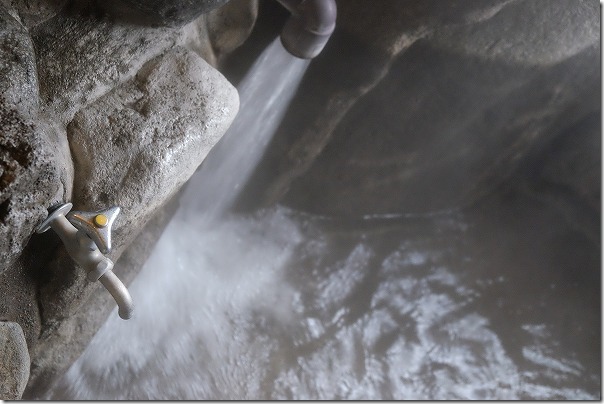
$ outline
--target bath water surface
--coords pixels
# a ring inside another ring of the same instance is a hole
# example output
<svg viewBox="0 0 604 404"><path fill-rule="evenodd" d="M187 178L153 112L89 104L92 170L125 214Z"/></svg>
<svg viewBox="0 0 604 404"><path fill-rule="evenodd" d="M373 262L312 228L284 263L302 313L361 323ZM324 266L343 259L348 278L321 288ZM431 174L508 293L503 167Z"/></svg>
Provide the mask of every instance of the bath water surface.
<svg viewBox="0 0 604 404"><path fill-rule="evenodd" d="M451 212L423 217L362 218L344 221L310 216L278 206L246 216L228 211L261 155L305 70L306 62L287 57L277 41L263 54L240 88L242 110L233 126L208 157L183 195L182 206L166 229L147 263L129 287L137 308L133 319L123 322L114 311L81 356L45 398L60 399L464 399L599 399L599 310L599 257L582 237L561 221L558 214L535 202L493 211L509 212L498 216L479 212Z"/></svg>

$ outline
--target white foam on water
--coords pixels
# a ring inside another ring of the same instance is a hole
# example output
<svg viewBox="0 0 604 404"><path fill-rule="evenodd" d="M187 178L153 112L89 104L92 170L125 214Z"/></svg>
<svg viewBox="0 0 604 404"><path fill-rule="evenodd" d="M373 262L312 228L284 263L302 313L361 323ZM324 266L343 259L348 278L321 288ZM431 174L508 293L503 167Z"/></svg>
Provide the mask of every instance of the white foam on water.
<svg viewBox="0 0 604 404"><path fill-rule="evenodd" d="M59 386L67 395L84 399L190 399L220 396L227 392L236 396L254 397L254 390L247 385L259 378L260 369L255 366L271 343L265 338L254 340L240 331L255 324L254 313L260 311L266 317L285 325L292 319L292 290L284 280L282 270L299 240L297 229L286 216L276 216L267 221L224 220L210 229L204 227L204 219L200 217L171 221L144 269L129 287L137 306L136 316L126 322L112 315L95 336L81 357L70 369ZM207 375L213 369L225 370L227 374Z"/></svg>
<svg viewBox="0 0 604 404"><path fill-rule="evenodd" d="M538 317L524 323L507 322L510 314L490 302L504 300L510 309L523 310L501 285L530 297L531 289L507 280L515 269L506 267L505 277L480 259L480 246L465 245L470 229L463 216L452 212L421 218L391 217L401 223L348 233L322 220L277 207L247 217L227 213L261 156L308 64L287 56L277 41L262 55L240 88L242 104L240 116L194 177L183 198L183 204L164 232L151 256L129 288L137 307L134 318L123 322L114 311L79 358L45 399L215 399L565 399L597 398L597 374L587 372L560 343L555 332Z"/></svg>

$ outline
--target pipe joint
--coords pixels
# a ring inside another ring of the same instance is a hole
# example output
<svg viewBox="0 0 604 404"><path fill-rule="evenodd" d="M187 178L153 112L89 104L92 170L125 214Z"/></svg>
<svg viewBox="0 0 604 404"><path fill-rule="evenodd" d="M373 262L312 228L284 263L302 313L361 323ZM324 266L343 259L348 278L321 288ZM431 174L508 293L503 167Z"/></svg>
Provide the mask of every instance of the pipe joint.
<svg viewBox="0 0 604 404"><path fill-rule="evenodd" d="M280 36L283 45L288 52L297 57L305 59L310 59L316 57L323 49L335 28L337 13L337 9L335 0L278 0L292 15L286 23Z"/></svg>

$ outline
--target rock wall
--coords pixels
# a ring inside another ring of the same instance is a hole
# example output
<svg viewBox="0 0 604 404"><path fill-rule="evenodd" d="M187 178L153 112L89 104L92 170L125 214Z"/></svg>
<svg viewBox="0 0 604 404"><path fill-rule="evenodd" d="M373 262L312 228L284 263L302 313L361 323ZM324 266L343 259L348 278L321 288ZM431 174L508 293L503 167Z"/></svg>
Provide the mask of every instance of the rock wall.
<svg viewBox="0 0 604 404"><path fill-rule="evenodd" d="M176 207L173 198L227 129L238 110L238 92L215 68L219 60L244 41L255 22L257 2L237 0L220 9L221 2L209 2L204 15L192 14L178 24L168 23L153 27L117 17L91 1L37 1L5 0L0 2L0 195L0 287L0 326L20 330L22 338L10 338L12 348L31 356L31 373L28 356L25 376L22 356L2 352L0 371L20 376L18 381L3 377L0 382L1 399L19 399L28 381L24 397L31 398L51 385L77 357L116 303L101 286L85 280L84 272L73 263L53 231L34 236L35 227L48 215L48 209L59 203L72 202L75 209L95 210L114 205L123 207L114 227L115 246L109 256L116 264L114 272L127 284L134 278Z"/></svg>
<svg viewBox="0 0 604 404"><path fill-rule="evenodd" d="M600 190L600 35L599 4L594 0L379 0L339 0L337 28L324 50L311 64L291 108L237 206L247 211L279 202L304 211L331 216L352 217L394 214L425 214L473 205L502 189L520 184L560 205L569 220L583 230L590 227L593 240L599 245ZM77 209L96 209L118 203L124 208L115 226L115 272L127 284L134 278L177 205L173 197L230 124L237 110L237 93L214 68L240 76L279 31L287 14L276 2L263 2L258 25L245 45L257 16L258 4L252 0L180 2L175 9L155 0L157 14L142 15L149 3L136 1L0 0L0 240L0 331L9 326L12 347L31 356L31 376L23 397L32 398L49 387L78 356L115 304L100 285L87 283L52 232L31 236L51 205L71 200ZM0 379L0 392L18 399L27 379L24 355L2 354L0 369L19 377Z"/></svg>
<svg viewBox="0 0 604 404"><path fill-rule="evenodd" d="M468 206L529 172L523 172L526 160L542 159L536 155L549 149L552 163L544 174L590 199L592 206L599 206L599 130L580 136L571 129L600 109L600 27L598 2L586 0L495 0L475 2L466 1L386 0L381 1L339 0L337 29L322 54L312 62L288 113L239 203L240 209L255 209L278 201L301 210L324 215L354 217L379 214L423 214ZM568 150L547 148L554 142L576 145L575 162L579 153L585 153L581 172L574 173L557 162Z"/></svg>

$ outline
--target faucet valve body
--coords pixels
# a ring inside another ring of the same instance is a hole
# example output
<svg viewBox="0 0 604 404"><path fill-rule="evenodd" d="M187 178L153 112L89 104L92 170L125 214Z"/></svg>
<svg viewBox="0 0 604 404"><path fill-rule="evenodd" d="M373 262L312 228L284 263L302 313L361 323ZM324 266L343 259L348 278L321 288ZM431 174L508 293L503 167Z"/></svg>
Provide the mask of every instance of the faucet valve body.
<svg viewBox="0 0 604 404"><path fill-rule="evenodd" d="M66 203L54 210L39 226L36 232L41 234L51 228L59 235L72 259L79 265L87 271L87 279L92 282L99 280L103 286L107 289L116 301L119 308L119 316L124 319L131 318L133 310L132 299L127 289L112 271L114 264L111 260L103 255L111 252L111 230L113 223L120 211L120 207L112 207L108 209L95 212L71 211L72 203Z"/></svg>

